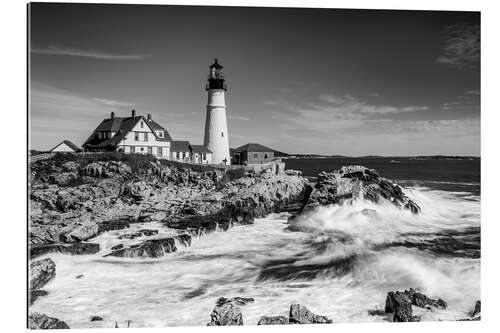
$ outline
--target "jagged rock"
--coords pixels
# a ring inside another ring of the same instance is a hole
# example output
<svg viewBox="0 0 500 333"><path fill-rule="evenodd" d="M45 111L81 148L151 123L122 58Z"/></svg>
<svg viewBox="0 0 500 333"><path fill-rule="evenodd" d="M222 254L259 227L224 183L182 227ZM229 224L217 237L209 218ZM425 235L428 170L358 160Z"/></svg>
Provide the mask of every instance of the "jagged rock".
<svg viewBox="0 0 500 333"><path fill-rule="evenodd" d="M52 279L55 277L56 271L56 266L54 262L49 258L33 262L30 264L29 275L29 286L30 290L35 290L41 288L45 285Z"/></svg>
<svg viewBox="0 0 500 333"><path fill-rule="evenodd" d="M174 238L169 236L168 238L147 240L138 244L132 245L128 247L124 247L114 251L104 256L126 257L131 258L136 257L157 258L163 256L168 253L175 252L177 249Z"/></svg>
<svg viewBox="0 0 500 333"><path fill-rule="evenodd" d="M50 317L46 315L34 312L29 315L28 320L28 325L30 329L67 329L71 328L64 322L56 318Z"/></svg>
<svg viewBox="0 0 500 333"><path fill-rule="evenodd" d="M30 254L32 259L36 257L47 253L56 252L73 255L85 255L98 253L100 250L100 245L96 243L76 243L72 244L36 244L30 246Z"/></svg>
<svg viewBox="0 0 500 333"><path fill-rule="evenodd" d="M332 323L332 321L325 316L319 315L314 314L308 309L304 306L299 304L292 304L290 308L289 317L289 324L321 324Z"/></svg>
<svg viewBox="0 0 500 333"><path fill-rule="evenodd" d="M76 180L78 178L78 174L75 172L57 172L49 175L48 181L53 184L64 185Z"/></svg>
<svg viewBox="0 0 500 333"><path fill-rule="evenodd" d="M284 325L289 324L289 318L285 316L261 316L257 324L258 325Z"/></svg>
<svg viewBox="0 0 500 333"><path fill-rule="evenodd" d="M479 300L477 301L476 302L475 307L473 312L472 313L472 317L475 317L479 316L480 318L481 312L481 301Z"/></svg>
<svg viewBox="0 0 500 333"><path fill-rule="evenodd" d="M124 234L118 237L120 239L134 239L139 237L148 236L158 235L158 230L144 229L142 229L132 233Z"/></svg>
<svg viewBox="0 0 500 333"><path fill-rule="evenodd" d="M445 309L447 308L447 304L444 300L440 299L432 299L421 293L414 291L414 289L410 289L410 291L405 291L405 293L407 293L411 300L413 305L424 308L434 307L439 308Z"/></svg>
<svg viewBox="0 0 500 333"><path fill-rule="evenodd" d="M128 176L131 172L131 168L126 164L122 162L118 161L114 161L104 162L103 161L92 163L80 169L80 174L83 176L98 178L109 178L115 176Z"/></svg>
<svg viewBox="0 0 500 333"><path fill-rule="evenodd" d="M210 316L211 320L206 326L230 326L243 325L243 320L240 308L239 307L240 305L244 305L255 300L252 298L244 298L238 297L227 299L229 298L222 297L218 299L218 300Z"/></svg>
<svg viewBox="0 0 500 333"><path fill-rule="evenodd" d="M97 236L99 230L99 226L94 221L87 220L77 224L73 225L67 227L62 230L59 236L60 241L67 243L76 243L84 241Z"/></svg>
<svg viewBox="0 0 500 333"><path fill-rule="evenodd" d="M126 220L113 220L109 221L106 221L98 223L98 233L100 234L107 231L120 230L131 227L130 226L130 221Z"/></svg>
<svg viewBox="0 0 500 333"><path fill-rule="evenodd" d="M397 291L392 293L392 291L388 293L386 300L385 309L385 313L394 313L393 320L395 322L407 322L411 320L412 316L412 309L411 305L412 303L410 297L405 293Z"/></svg>
<svg viewBox="0 0 500 333"><path fill-rule="evenodd" d="M48 295L48 292L44 290L31 290L29 294L29 304L32 305L39 297Z"/></svg>
<svg viewBox="0 0 500 333"><path fill-rule="evenodd" d="M386 179L382 178L375 170L360 166L346 166L337 171L329 173L325 172L318 174L317 180L307 201L305 208L310 209L319 205L338 204L351 199L362 198L372 201L376 203L383 199L387 200L398 207L408 209L414 213L421 211L419 206L405 195L399 185L392 183Z"/></svg>
<svg viewBox="0 0 500 333"><path fill-rule="evenodd" d="M102 321L103 319L102 317L98 316L94 316L96 315L92 316L91 315L90 320L91 322L98 321Z"/></svg>

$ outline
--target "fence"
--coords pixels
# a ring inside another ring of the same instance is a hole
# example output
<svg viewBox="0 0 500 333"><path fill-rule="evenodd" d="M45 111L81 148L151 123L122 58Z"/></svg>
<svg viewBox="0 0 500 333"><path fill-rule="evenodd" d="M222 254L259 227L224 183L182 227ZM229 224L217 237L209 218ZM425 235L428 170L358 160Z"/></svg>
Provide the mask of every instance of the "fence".
<svg viewBox="0 0 500 333"><path fill-rule="evenodd" d="M36 161L48 159L54 156L56 154L54 153L41 153L43 154L32 155L28 156L30 157L30 163L36 162Z"/></svg>

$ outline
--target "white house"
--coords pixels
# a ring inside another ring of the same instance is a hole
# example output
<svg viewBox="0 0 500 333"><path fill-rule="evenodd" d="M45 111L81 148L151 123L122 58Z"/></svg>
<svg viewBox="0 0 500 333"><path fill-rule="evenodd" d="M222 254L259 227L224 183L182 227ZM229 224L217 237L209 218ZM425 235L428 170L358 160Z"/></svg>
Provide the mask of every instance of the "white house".
<svg viewBox="0 0 500 333"><path fill-rule="evenodd" d="M116 117L113 111L111 117L103 120L83 145L84 149L90 151L122 151L126 153L152 154L161 159L169 159L170 155L170 148L172 139L166 129L154 121L149 113L147 117L141 116L137 116L133 109L130 117Z"/></svg>
<svg viewBox="0 0 500 333"><path fill-rule="evenodd" d="M205 146L203 145L191 145L191 159L192 163L201 164L212 164L212 158L213 154L212 151Z"/></svg>
<svg viewBox="0 0 500 333"><path fill-rule="evenodd" d="M63 141L50 150L50 152L72 152L70 153L76 152L80 152L82 149L76 145L72 142L68 140L65 140Z"/></svg>

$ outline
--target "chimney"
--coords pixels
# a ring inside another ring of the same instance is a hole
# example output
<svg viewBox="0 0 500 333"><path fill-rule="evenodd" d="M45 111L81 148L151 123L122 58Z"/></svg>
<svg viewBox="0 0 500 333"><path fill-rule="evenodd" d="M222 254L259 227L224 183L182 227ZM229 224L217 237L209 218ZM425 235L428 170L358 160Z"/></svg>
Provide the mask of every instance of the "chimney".
<svg viewBox="0 0 500 333"><path fill-rule="evenodd" d="M111 112L111 119L114 119L115 117L115 112Z"/></svg>
<svg viewBox="0 0 500 333"><path fill-rule="evenodd" d="M136 115L136 113L135 109L133 109L131 115L133 117L137 116Z"/></svg>
<svg viewBox="0 0 500 333"><path fill-rule="evenodd" d="M148 113L147 115L147 119L149 122L152 118L150 113Z"/></svg>

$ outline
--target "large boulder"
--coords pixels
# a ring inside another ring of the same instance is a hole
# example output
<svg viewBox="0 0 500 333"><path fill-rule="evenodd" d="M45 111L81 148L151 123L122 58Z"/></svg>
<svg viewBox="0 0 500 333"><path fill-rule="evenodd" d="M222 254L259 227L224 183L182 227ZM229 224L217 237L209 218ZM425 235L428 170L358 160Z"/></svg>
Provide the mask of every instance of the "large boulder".
<svg viewBox="0 0 500 333"><path fill-rule="evenodd" d="M421 211L419 206L405 195L401 187L382 177L374 170L361 166L346 166L337 171L328 173L324 172L318 174L316 183L313 188L307 200L305 208L313 208L319 205L340 204L346 201L361 198L377 203L382 200L386 200L391 203L400 208L407 209L414 213Z"/></svg>
<svg viewBox="0 0 500 333"><path fill-rule="evenodd" d="M321 324L332 323L332 320L331 320L325 316L319 315L314 314L308 309L304 306L299 304L292 304L290 308L289 317L289 324Z"/></svg>
<svg viewBox="0 0 500 333"><path fill-rule="evenodd" d="M64 322L56 318L50 317L46 315L34 312L29 315L28 320L28 325L30 329L67 329L71 328Z"/></svg>
<svg viewBox="0 0 500 333"><path fill-rule="evenodd" d="M412 309L410 297L406 294L398 291L394 292L390 291L387 296L385 306L385 312L390 313L394 313L393 320L395 322L408 322L412 320Z"/></svg>
<svg viewBox="0 0 500 333"><path fill-rule="evenodd" d="M56 276L56 266L54 262L50 258L46 258L46 259L35 261L30 264L29 275L29 288L32 290L40 289L45 285L52 279Z"/></svg>
<svg viewBox="0 0 500 333"><path fill-rule="evenodd" d="M67 227L61 230L59 237L61 242L70 243L76 243L80 242L85 241L98 235L99 228L98 224L93 221L89 220L82 220L81 222Z"/></svg>
<svg viewBox="0 0 500 333"><path fill-rule="evenodd" d="M206 326L234 326L243 325L243 320L241 311L239 306L247 304L255 300L252 298L240 298L242 297L228 298L222 297L218 299L215 307L210 315L210 321Z"/></svg>

